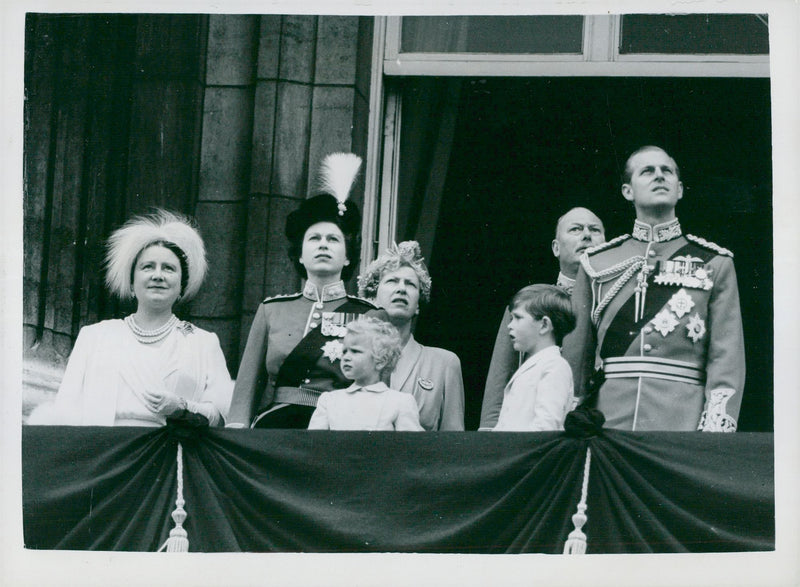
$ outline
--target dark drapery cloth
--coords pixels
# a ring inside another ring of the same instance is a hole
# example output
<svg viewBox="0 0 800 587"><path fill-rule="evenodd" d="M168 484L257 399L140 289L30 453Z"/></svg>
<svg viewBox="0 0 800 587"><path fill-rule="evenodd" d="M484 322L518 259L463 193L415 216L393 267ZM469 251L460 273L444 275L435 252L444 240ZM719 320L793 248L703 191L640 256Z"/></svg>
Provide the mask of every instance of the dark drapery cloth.
<svg viewBox="0 0 800 587"><path fill-rule="evenodd" d="M589 552L626 553L757 551L774 549L774 480L773 435L764 433L668 433L664 432L632 433L606 431L606 437L592 440L592 467L587 503Z"/></svg>
<svg viewBox="0 0 800 587"><path fill-rule="evenodd" d="M587 553L767 551L774 548L773 434L636 433L612 431L591 439L570 438L560 433L493 433L459 432L418 433L211 429L183 440L185 510L191 551L510 553L562 553L580 496L586 447L591 445L592 459L588 492ZM172 429L23 427L23 506L25 547L43 549L155 550L168 538L176 495L176 436Z"/></svg>

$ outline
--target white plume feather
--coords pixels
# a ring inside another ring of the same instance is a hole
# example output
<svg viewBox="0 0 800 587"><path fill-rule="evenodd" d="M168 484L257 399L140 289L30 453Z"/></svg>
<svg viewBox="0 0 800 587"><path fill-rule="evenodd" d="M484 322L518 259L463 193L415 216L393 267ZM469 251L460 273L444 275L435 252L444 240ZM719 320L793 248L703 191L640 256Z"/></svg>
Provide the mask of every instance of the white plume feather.
<svg viewBox="0 0 800 587"><path fill-rule="evenodd" d="M362 161L359 156L351 153L334 153L326 156L322 163L320 170L320 187L321 191L329 193L335 197L339 203L344 203L347 199L355 179L360 169Z"/></svg>

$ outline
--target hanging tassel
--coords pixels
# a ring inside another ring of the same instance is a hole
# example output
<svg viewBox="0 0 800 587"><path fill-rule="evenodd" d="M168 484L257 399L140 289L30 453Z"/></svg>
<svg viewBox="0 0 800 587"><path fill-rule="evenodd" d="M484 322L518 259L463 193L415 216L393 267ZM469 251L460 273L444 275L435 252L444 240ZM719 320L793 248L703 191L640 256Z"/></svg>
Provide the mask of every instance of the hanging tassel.
<svg viewBox="0 0 800 587"><path fill-rule="evenodd" d="M175 527L170 532L169 538L165 542L158 550L159 553L166 548L166 552L188 552L189 545L188 534L182 525L186 519L187 513L184 508L185 502L183 498L183 470L182 445L178 442L177 455L177 491L176 508L171 515L175 523Z"/></svg>
<svg viewBox="0 0 800 587"><path fill-rule="evenodd" d="M580 502L577 507L577 512L571 517L575 528L569 535L565 544L563 554L571 554L580 555L586 553L587 545L587 538L582 528L588 519L585 513L587 506L586 502L587 496L591 455L591 448L587 447L581 496Z"/></svg>

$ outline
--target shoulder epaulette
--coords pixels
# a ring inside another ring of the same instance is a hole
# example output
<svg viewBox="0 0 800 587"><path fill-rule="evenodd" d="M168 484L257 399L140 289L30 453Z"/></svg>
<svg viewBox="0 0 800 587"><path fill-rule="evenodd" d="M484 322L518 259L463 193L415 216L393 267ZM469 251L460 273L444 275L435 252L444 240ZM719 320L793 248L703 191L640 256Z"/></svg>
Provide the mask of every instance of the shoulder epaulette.
<svg viewBox="0 0 800 587"><path fill-rule="evenodd" d="M713 251L721 255L726 256L733 258L733 253L729 250L705 239L694 235L688 234L684 234L687 240L691 241L705 248Z"/></svg>
<svg viewBox="0 0 800 587"><path fill-rule="evenodd" d="M624 234L604 243L599 244L595 246L585 250L586 255L592 255L617 245L631 238L631 234Z"/></svg>
<svg viewBox="0 0 800 587"><path fill-rule="evenodd" d="M348 300L353 301L360 302L364 304L369 306L370 308L374 308L376 307L374 303L364 298L363 298L353 295L348 294L347 296Z"/></svg>
<svg viewBox="0 0 800 587"><path fill-rule="evenodd" d="M284 294L268 297L264 299L261 303L269 303L275 301L287 300L292 299L296 299L302 296L302 292L298 292L290 294Z"/></svg>

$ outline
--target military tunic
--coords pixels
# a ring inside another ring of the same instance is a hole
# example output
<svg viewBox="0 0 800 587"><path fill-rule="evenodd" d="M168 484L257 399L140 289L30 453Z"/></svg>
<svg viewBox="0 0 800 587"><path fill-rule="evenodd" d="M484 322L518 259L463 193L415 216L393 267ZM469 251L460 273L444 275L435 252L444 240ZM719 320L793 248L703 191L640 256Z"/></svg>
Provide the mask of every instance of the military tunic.
<svg viewBox="0 0 800 587"><path fill-rule="evenodd" d="M302 293L268 298L261 303L253 320L235 384L228 422L248 426L256 424L259 416L276 404L288 404L315 407L319 396L322 392L349 387L351 382L341 373L339 361L342 349L341 340L345 333L345 324L375 307L367 301L346 294L343 281L324 286L320 293L312 283L307 282Z"/></svg>
<svg viewBox="0 0 800 587"><path fill-rule="evenodd" d="M730 251L691 235L684 236L676 219L654 227L637 221L632 236L625 235L583 253L572 304L578 320L575 333L565 345L564 354L572 366L576 381L576 392L583 393L591 367L604 371L597 397L597 408L605 414L607 427L628 430L673 430L735 431L745 379L744 343L735 270Z"/></svg>

